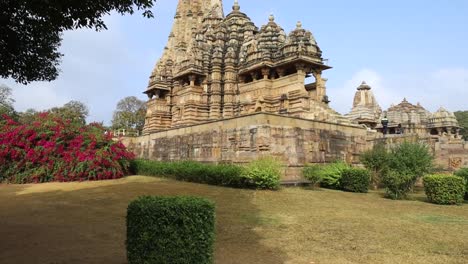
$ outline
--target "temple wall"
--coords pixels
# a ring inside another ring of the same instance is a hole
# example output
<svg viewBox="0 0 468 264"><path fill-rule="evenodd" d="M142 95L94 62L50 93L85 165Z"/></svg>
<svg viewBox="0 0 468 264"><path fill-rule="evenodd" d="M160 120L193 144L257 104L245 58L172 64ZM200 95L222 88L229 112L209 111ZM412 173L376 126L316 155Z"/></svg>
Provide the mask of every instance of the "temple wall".
<svg viewBox="0 0 468 264"><path fill-rule="evenodd" d="M307 163L325 163L340 159L345 160L349 163L359 163L359 154L368 147L366 130L357 126L349 126L262 113L258 113L240 117L158 132L136 138L126 138L123 143L139 157L149 159L162 161L193 160L203 162L218 163L222 162L243 164L263 156L275 156L285 164L285 171L282 181L301 181L300 169Z"/></svg>
<svg viewBox="0 0 468 264"><path fill-rule="evenodd" d="M454 171L461 168L468 168L468 141L462 141L464 140L448 137L439 137L423 136L415 134L408 134L404 135L388 135L385 137L375 138L370 141L373 145L377 143L385 143L388 147L392 147L402 143L405 141L414 142L419 142L427 144L430 148L434 156L434 162L436 167L447 171Z"/></svg>
<svg viewBox="0 0 468 264"><path fill-rule="evenodd" d="M461 168L468 168L468 141L451 141L453 142L447 141L442 140L434 144L435 155L436 159L435 158L436 165L440 167L445 168L452 171Z"/></svg>
<svg viewBox="0 0 468 264"><path fill-rule="evenodd" d="M277 96L282 94L286 94L291 91L298 90L304 90L304 75L296 74L292 74L290 75L273 80L269 79L261 79L251 82L247 83L243 83L239 85L240 91L240 97L241 101L254 97L261 96Z"/></svg>

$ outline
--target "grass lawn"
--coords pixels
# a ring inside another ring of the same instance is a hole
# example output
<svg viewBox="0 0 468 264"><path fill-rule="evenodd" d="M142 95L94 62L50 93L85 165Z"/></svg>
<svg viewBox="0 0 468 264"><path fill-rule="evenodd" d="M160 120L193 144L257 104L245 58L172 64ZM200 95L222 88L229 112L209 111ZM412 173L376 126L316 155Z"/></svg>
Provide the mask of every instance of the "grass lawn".
<svg viewBox="0 0 468 264"><path fill-rule="evenodd" d="M140 195L198 195L214 200L217 205L216 263L441 263L468 263L468 204L460 206L440 206L426 203L423 193L414 194L411 201L394 201L382 198L382 193L356 194L322 189L314 191L300 188L286 188L277 192L241 190L208 186L155 178L135 176L113 181L74 183L56 183L36 185L0 185L0 263L81 263L126 263L125 248L125 216L128 203Z"/></svg>

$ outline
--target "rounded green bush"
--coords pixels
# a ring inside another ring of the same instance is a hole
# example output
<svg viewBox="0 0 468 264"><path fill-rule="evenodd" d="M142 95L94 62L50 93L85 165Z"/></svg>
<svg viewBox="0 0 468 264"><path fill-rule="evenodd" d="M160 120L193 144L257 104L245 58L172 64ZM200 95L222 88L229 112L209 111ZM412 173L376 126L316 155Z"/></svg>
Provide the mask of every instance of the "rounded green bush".
<svg viewBox="0 0 468 264"><path fill-rule="evenodd" d="M463 197L465 193L465 187L466 181L462 178L457 176L447 175L430 175L423 178L424 186L426 195L431 203L440 204L459 204L463 202Z"/></svg>
<svg viewBox="0 0 468 264"><path fill-rule="evenodd" d="M306 166L305 166L302 172L304 178L308 180L310 183L312 187L313 187L320 183L322 179L322 176L320 172L321 170L321 166L317 165L308 165Z"/></svg>
<svg viewBox="0 0 468 264"><path fill-rule="evenodd" d="M132 264L149 263L197 263L204 264L213 263L213 247L215 235L215 207L214 203L203 198L185 196L175 197L161 197L143 196L134 201L129 204L127 212L127 238L126 242L128 263Z"/></svg>
<svg viewBox="0 0 468 264"><path fill-rule="evenodd" d="M350 168L343 170L341 177L341 186L344 191L363 193L367 193L369 186L371 178L370 172L366 169L354 168Z"/></svg>
<svg viewBox="0 0 468 264"><path fill-rule="evenodd" d="M249 184L255 188L260 189L278 189L280 185L280 180L282 172L282 166L281 162L276 159L272 157L266 157L253 161L246 166L245 167L242 173L242 177L244 177Z"/></svg>
<svg viewBox="0 0 468 264"><path fill-rule="evenodd" d="M349 165L342 161L339 161L332 163L322 166L320 171L321 179L321 186L327 188L336 189L340 189L341 187L341 180L342 172L347 169L350 168Z"/></svg>
<svg viewBox="0 0 468 264"><path fill-rule="evenodd" d="M417 179L414 175L410 173L389 170L385 172L382 178L382 182L385 187L386 192L386 196L392 199L396 200L403 199L407 197L408 193L410 193Z"/></svg>
<svg viewBox="0 0 468 264"><path fill-rule="evenodd" d="M381 182L386 189L387 196L392 199L402 199L406 198L413 188L418 179L419 179L428 173L433 169L433 158L426 144L405 142L391 149L387 156L381 153L384 150L379 150L379 157L376 157L376 167L371 166L367 167L378 172Z"/></svg>

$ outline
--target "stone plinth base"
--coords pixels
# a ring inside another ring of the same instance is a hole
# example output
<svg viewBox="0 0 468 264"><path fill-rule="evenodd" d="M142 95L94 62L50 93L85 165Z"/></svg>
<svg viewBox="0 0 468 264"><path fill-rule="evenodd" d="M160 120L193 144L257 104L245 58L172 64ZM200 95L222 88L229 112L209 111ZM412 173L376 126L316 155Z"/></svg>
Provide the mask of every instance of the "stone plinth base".
<svg viewBox="0 0 468 264"><path fill-rule="evenodd" d="M351 164L359 162L359 154L367 148L366 129L359 126L349 125L343 125L264 113L249 115L158 132L135 138L124 138L124 144L140 158L162 161L190 160L213 163L231 163L242 164L264 156L273 156L282 161L285 166L283 181L302 181L301 170L306 163L326 163L338 160L344 160Z"/></svg>

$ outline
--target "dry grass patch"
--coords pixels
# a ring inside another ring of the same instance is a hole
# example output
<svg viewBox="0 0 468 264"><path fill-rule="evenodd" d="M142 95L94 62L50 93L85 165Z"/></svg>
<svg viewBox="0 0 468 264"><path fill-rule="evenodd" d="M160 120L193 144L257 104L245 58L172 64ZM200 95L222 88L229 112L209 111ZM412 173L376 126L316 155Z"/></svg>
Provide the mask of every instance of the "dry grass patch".
<svg viewBox="0 0 468 264"><path fill-rule="evenodd" d="M276 192L241 190L195 184L145 177L129 177L114 181L75 183L55 183L36 185L0 185L0 243L2 247L0 258L2 263L126 263L125 250L125 216L128 203L140 195L198 195L214 200L217 205L217 232L215 256L217 263L421 263L465 263L468 258L468 208L466 204L461 206L439 206L424 202L423 193L415 194L412 201L394 201L382 198L382 193L356 194L322 189L315 191L298 188L287 188Z"/></svg>

